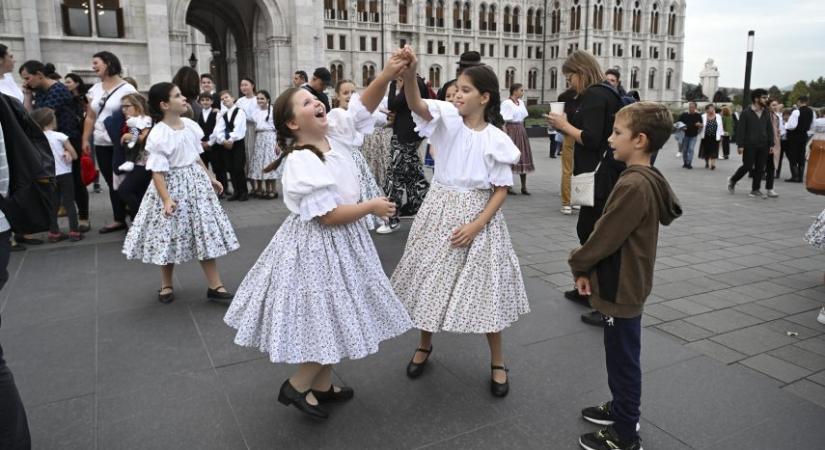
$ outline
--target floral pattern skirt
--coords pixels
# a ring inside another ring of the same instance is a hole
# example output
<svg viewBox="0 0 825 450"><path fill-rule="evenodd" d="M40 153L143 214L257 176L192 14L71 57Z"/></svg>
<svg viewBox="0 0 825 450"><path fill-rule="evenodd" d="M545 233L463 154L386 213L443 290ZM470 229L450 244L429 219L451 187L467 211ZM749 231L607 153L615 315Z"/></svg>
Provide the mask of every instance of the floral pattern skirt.
<svg viewBox="0 0 825 450"><path fill-rule="evenodd" d="M821 250L825 250L825 210L823 210L811 226L805 236L805 240L812 246Z"/></svg>
<svg viewBox="0 0 825 450"><path fill-rule="evenodd" d="M370 200L374 198L384 196L384 192L379 187L374 177L370 171L368 164L360 150L356 148L351 153L359 172L359 179L361 196L360 201L362 202ZM376 216L369 214L362 219L370 231L383 225L384 221Z"/></svg>
<svg viewBox="0 0 825 450"><path fill-rule="evenodd" d="M239 243L229 219L221 206L207 174L199 164L193 164L188 166L170 169L166 174L166 183L169 194L176 203L176 211L170 216L165 215L162 201L153 182L142 199L141 205L125 239L122 251L128 259L156 265L178 264L195 259L202 261L217 258L239 248Z"/></svg>
<svg viewBox="0 0 825 450"><path fill-rule="evenodd" d="M530 310L518 259L512 246L508 230L501 211L482 229L469 247L452 247L450 237L455 229L474 220L487 204L492 191L484 190L460 191L434 182L412 225L404 253L390 280L396 293L407 308L416 328L431 332L446 331L464 333L485 333L501 331Z"/></svg>
<svg viewBox="0 0 825 450"><path fill-rule="evenodd" d="M254 180L273 180L277 178L275 172L264 172L264 168L274 161L278 155L276 132L267 130L265 131L257 131L255 138L255 144L251 159L248 165L247 178Z"/></svg>
<svg viewBox="0 0 825 450"><path fill-rule="evenodd" d="M358 222L336 226L323 226L317 219L302 221L298 215L292 214L285 220L268 245L242 281L224 318L225 323L238 331L234 340L237 345L255 348L268 354L271 362L334 364L345 358L358 359L377 352L379 343L406 332L412 325L407 312L396 296L382 268L369 232Z"/></svg>
<svg viewBox="0 0 825 450"><path fill-rule="evenodd" d="M378 186L384 185L387 172L390 161L390 153L392 133L392 128L377 128L373 134L365 136L361 151L374 178Z"/></svg>

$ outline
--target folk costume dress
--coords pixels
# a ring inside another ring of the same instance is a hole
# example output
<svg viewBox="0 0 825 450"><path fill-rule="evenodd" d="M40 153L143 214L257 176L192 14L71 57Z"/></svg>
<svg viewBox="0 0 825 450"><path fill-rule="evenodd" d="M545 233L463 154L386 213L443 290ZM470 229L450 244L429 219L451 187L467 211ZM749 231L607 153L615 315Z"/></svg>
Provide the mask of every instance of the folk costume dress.
<svg viewBox="0 0 825 450"><path fill-rule="evenodd" d="M254 180L273 180L277 178L274 172L264 172L264 168L273 162L277 157L279 153L277 149L277 139L274 122L274 116L270 107L269 109L256 111L254 116L256 133L253 153L248 165L247 178Z"/></svg>
<svg viewBox="0 0 825 450"><path fill-rule="evenodd" d="M505 122L504 130L521 153L517 163L512 166L513 172L519 174L526 174L535 170L533 160L532 153L526 129L524 125L524 121L529 115L524 102L520 100L517 104L508 98L501 103L500 110L502 116Z"/></svg>
<svg viewBox="0 0 825 450"><path fill-rule="evenodd" d="M409 316L394 292L383 270L369 232L360 221L342 225L325 226L317 219L341 205L358 204L361 194L357 168L351 154L359 132L371 128L371 115L356 98L352 100L347 114L358 129L347 128L348 120L330 120L327 138L331 147L322 160L310 150L294 150L286 157L282 180L285 203L290 213L242 282L224 318L225 323L238 330L234 342L239 345L256 348L268 354L271 362L334 364L345 358L358 359L376 352L380 342L401 334L411 328Z"/></svg>
<svg viewBox="0 0 825 450"><path fill-rule="evenodd" d="M379 187L361 150L366 137L372 134L374 130L374 123L368 125L361 130L364 132L354 132L352 139L351 155L358 170L359 182L361 190L361 196L359 200L361 202L370 200L374 198L384 196L383 192ZM352 116L345 110L341 108L334 108L329 113L328 118L331 127L338 129L356 129ZM382 226L384 221L370 214L364 217L364 222L368 229L372 230Z"/></svg>
<svg viewBox="0 0 825 450"><path fill-rule="evenodd" d="M127 258L158 265L177 264L196 259L201 261L215 259L239 248L238 240L228 217L222 208L206 171L198 162L202 151L201 140L203 132L196 122L183 118L184 127L178 131L161 122L157 123L150 132L146 140L145 149L148 155L145 169L157 173L164 173L169 196L176 202L176 211L169 217L164 213L163 202L153 182L149 187L127 235L122 250Z"/></svg>
<svg viewBox="0 0 825 450"><path fill-rule="evenodd" d="M519 160L520 152L506 133L489 123L481 132L468 128L452 103L425 99L433 120L426 122L418 115L413 115L419 134L426 136L437 149L432 187L412 225L404 254L391 278L396 293L407 308L416 328L432 332L487 333L500 331L515 322L521 314L529 313L529 306L519 265L503 215L499 210L468 247L452 247L450 238L454 230L476 219L489 201L493 186L511 186L513 182L511 165Z"/></svg>

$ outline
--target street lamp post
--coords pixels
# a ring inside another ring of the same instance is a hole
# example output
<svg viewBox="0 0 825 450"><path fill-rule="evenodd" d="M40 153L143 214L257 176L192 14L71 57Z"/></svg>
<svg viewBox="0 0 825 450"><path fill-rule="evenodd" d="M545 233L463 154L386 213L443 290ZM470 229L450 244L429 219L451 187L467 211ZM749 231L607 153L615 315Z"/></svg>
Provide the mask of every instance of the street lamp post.
<svg viewBox="0 0 825 450"><path fill-rule="evenodd" d="M755 35L754 30L750 30L748 33L746 60L745 78L742 102L743 109L747 107L749 103L752 65Z"/></svg>

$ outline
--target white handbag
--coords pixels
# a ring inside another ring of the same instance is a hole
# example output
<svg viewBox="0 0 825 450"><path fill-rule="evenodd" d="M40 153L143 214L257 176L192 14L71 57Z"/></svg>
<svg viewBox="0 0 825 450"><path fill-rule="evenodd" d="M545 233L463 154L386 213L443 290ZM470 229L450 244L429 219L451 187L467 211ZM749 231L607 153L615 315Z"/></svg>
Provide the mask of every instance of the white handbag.
<svg viewBox="0 0 825 450"><path fill-rule="evenodd" d="M593 207L595 202L594 198L595 192L595 176L601 164L601 160L600 160L594 171L571 176L571 197L570 201L572 206L576 206ZM602 160L606 155L606 153L602 155Z"/></svg>

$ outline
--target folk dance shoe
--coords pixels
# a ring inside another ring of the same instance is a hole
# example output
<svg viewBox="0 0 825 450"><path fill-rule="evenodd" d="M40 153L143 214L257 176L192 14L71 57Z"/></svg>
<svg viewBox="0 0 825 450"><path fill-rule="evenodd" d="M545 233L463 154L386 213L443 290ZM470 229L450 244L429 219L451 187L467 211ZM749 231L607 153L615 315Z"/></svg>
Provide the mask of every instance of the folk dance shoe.
<svg viewBox="0 0 825 450"><path fill-rule="evenodd" d="M313 394L320 404L335 403L345 402L352 399L354 395L354 392L352 388L344 386L337 386L331 385L329 390L325 391L320 391L312 389Z"/></svg>
<svg viewBox="0 0 825 450"><path fill-rule="evenodd" d="M306 398L308 394L312 392L311 389L301 393L293 387L288 378L282 385L279 392L278 399L279 402L287 406L292 405L301 412L315 418L324 419L329 418L329 413L318 405L313 405L307 402Z"/></svg>
<svg viewBox="0 0 825 450"><path fill-rule="evenodd" d="M416 353L420 352L426 354L426 358L422 362L418 363L414 363L415 354L408 364L406 371L408 377L413 379L417 378L424 373L424 370L433 349L431 344L429 349L417 348Z"/></svg>
<svg viewBox="0 0 825 450"><path fill-rule="evenodd" d="M491 375L490 385L491 393L496 397L502 398L506 396L509 392L509 374L508 376L509 369L502 365L491 365L491 372L498 370L504 371L507 377L504 383L499 383L494 380Z"/></svg>
<svg viewBox="0 0 825 450"><path fill-rule="evenodd" d="M234 294L229 292L222 285L215 288L207 288L207 299L221 304L229 304L232 300L234 298Z"/></svg>

